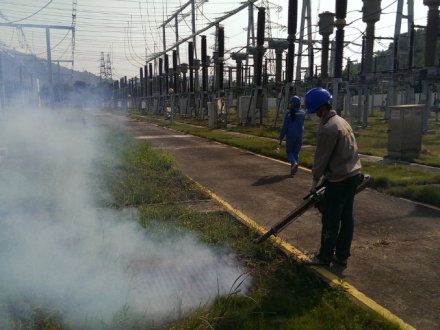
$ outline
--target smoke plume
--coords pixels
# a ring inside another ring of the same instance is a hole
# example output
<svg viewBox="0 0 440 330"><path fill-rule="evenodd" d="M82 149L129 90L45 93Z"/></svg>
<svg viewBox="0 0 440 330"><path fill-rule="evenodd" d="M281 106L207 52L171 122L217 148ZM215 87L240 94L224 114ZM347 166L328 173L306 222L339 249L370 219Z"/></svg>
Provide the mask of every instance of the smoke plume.
<svg viewBox="0 0 440 330"><path fill-rule="evenodd" d="M121 211L97 208L92 201L96 199L92 185L97 182L90 178L96 157L107 151L103 141L104 129L87 117L87 128L79 116L68 117L52 113L35 111L11 116L0 122L0 147L7 147L7 155L0 164L0 328L7 329L15 326L18 319L26 318L27 312L44 306L56 311L64 324L74 328L95 328L96 324L110 324L117 315L125 312L142 315L152 323L178 318L185 312L215 297L217 292L227 293L242 274L233 263L234 257L231 253L220 252L204 245L193 232L156 239L148 238L144 229L137 223L137 212L134 208Z"/></svg>

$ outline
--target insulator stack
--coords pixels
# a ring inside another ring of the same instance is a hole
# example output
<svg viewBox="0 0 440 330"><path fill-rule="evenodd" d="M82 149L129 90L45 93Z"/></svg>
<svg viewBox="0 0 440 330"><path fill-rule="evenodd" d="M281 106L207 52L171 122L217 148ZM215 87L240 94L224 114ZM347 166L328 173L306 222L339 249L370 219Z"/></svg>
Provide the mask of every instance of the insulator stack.
<svg viewBox="0 0 440 330"><path fill-rule="evenodd" d="M206 36L202 35L201 38L201 51L202 71L202 89L205 93L207 90L207 51Z"/></svg>
<svg viewBox="0 0 440 330"><path fill-rule="evenodd" d="M194 90L196 93L200 92L199 77L200 61L199 59L195 59L193 60L194 70L194 74L195 72L194 79Z"/></svg>
<svg viewBox="0 0 440 330"><path fill-rule="evenodd" d="M335 61L335 65L334 74L335 78L341 78L342 74L342 68L343 52L343 48L345 31L342 29L338 29L336 32L336 40Z"/></svg>
<svg viewBox="0 0 440 330"><path fill-rule="evenodd" d="M224 27L219 25L218 30L218 88L219 90L223 90L223 83L224 63Z"/></svg>
<svg viewBox="0 0 440 330"><path fill-rule="evenodd" d="M259 7L258 10L257 29L257 46L263 46L264 42L265 22L265 8L263 7Z"/></svg>
<svg viewBox="0 0 440 330"><path fill-rule="evenodd" d="M149 96L148 85L149 87L148 78L148 72L147 65L144 65L144 91L146 96Z"/></svg>
<svg viewBox="0 0 440 330"><path fill-rule="evenodd" d="M260 11L258 12L257 33L257 51L256 56L255 75L256 85L261 87L262 83L263 51L264 38L265 26L265 7L261 7L257 9Z"/></svg>
<svg viewBox="0 0 440 330"><path fill-rule="evenodd" d="M295 47L294 43L296 38L296 32L298 12L298 0L289 0L288 17L288 43L289 41L286 68L286 79L287 83L291 83L293 80L294 54Z"/></svg>
<svg viewBox="0 0 440 330"><path fill-rule="evenodd" d="M363 22L367 23L366 35L364 61L364 73L373 73L373 56L375 33L375 23L380 20L381 8L381 0L363 0L364 4L362 9L363 15Z"/></svg>
<svg viewBox="0 0 440 330"><path fill-rule="evenodd" d="M140 96L144 97L144 78L143 69L141 66L140 71Z"/></svg>
<svg viewBox="0 0 440 330"><path fill-rule="evenodd" d="M150 87L150 95L153 96L153 74L152 63L149 63L149 79L150 85L149 83Z"/></svg>
<svg viewBox="0 0 440 330"><path fill-rule="evenodd" d="M409 46L408 65L408 69L412 69L413 65L414 51L414 37L415 31L414 24L412 24L411 27L410 38L409 42Z"/></svg>
<svg viewBox="0 0 440 330"><path fill-rule="evenodd" d="M159 58L159 66L158 70L159 74L158 81L159 79L159 92L161 96L162 94L163 89L162 86L162 75L163 71L162 73L163 67L163 59L161 58Z"/></svg>
<svg viewBox="0 0 440 330"><path fill-rule="evenodd" d="M194 55L193 42L188 42L188 56L189 70L190 88L190 92L193 93L194 91L194 81L193 77L194 63Z"/></svg>
<svg viewBox="0 0 440 330"><path fill-rule="evenodd" d="M322 43L321 69L321 78L328 78L328 69L329 47L329 37L334 31L333 25L334 23L335 14L330 12L326 12L319 14L319 33L323 36Z"/></svg>
<svg viewBox="0 0 440 330"><path fill-rule="evenodd" d="M237 61L236 72L236 85L238 88L242 87L242 65L241 61Z"/></svg>
<svg viewBox="0 0 440 330"><path fill-rule="evenodd" d="M266 57L264 67L263 81L263 84L266 85L268 84L268 61Z"/></svg>
<svg viewBox="0 0 440 330"><path fill-rule="evenodd" d="M425 67L435 67L435 61L436 53L433 49L432 45L436 45L438 33L439 19L439 12L438 8L440 5L440 0L423 0L423 4L429 7L427 19L426 35L425 50Z"/></svg>
<svg viewBox="0 0 440 330"><path fill-rule="evenodd" d="M282 66L282 52L276 52L276 64L275 81L277 82L281 82Z"/></svg>
<svg viewBox="0 0 440 330"><path fill-rule="evenodd" d="M347 8L347 0L336 0L336 18L339 19L344 19L346 18Z"/></svg>
<svg viewBox="0 0 440 330"><path fill-rule="evenodd" d="M344 47L344 37L345 35L344 28L346 24L345 17L346 19L347 5L347 0L336 0L336 17L335 26L337 27L336 36L336 44L335 59L334 78L341 78L342 74L343 53Z"/></svg>
<svg viewBox="0 0 440 330"><path fill-rule="evenodd" d="M165 81L165 92L168 93L169 83L169 75L168 77L169 69L169 59L167 54L165 54L164 59L164 63Z"/></svg>
<svg viewBox="0 0 440 330"><path fill-rule="evenodd" d="M178 89L177 88L178 84L177 79L178 81L178 76L177 59L177 50L173 50L173 63L174 81L174 92L177 93L178 93Z"/></svg>

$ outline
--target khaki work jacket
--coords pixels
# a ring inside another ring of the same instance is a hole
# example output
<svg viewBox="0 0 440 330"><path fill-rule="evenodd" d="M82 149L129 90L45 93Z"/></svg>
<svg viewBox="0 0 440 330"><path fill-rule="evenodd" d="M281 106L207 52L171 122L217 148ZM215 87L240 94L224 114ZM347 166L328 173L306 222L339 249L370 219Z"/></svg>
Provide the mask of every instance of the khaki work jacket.
<svg viewBox="0 0 440 330"><path fill-rule="evenodd" d="M354 133L351 127L343 118L339 116L332 110L322 121L317 140L317 145L314 158L313 173L313 179L318 181L323 175L331 181L339 181L360 173L361 165Z"/></svg>

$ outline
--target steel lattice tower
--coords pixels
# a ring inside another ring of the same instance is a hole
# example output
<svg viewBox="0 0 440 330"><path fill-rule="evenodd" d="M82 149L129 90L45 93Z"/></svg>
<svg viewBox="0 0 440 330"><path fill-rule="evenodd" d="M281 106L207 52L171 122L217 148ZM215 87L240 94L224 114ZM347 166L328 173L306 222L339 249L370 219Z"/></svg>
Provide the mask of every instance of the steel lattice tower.
<svg viewBox="0 0 440 330"><path fill-rule="evenodd" d="M110 54L107 54L107 59L105 69L106 82L111 83L113 82L112 75L112 66L111 61Z"/></svg>
<svg viewBox="0 0 440 330"><path fill-rule="evenodd" d="M105 63L104 54L105 53L101 52L100 67L100 83L102 83L106 81L106 72Z"/></svg>
<svg viewBox="0 0 440 330"><path fill-rule="evenodd" d="M272 33L271 18L270 14L271 4L269 0L263 0L262 2L262 6L266 8L266 17L265 28L266 26L265 36L268 40L272 40ZM275 55L274 49L267 49L265 56L265 57L269 59L268 63L268 67L267 70L269 74L273 75L275 71L274 63Z"/></svg>

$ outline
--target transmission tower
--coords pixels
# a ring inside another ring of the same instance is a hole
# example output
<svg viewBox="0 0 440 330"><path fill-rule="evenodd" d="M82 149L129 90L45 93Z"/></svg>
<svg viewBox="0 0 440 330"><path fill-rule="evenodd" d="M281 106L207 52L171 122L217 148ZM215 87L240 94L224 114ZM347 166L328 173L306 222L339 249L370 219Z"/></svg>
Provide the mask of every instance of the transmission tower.
<svg viewBox="0 0 440 330"><path fill-rule="evenodd" d="M272 40L272 31L271 20L270 11L273 7L274 8L272 3L269 2L271 1L266 0L262 0L262 7L266 7L266 21L265 25L266 27L265 36L268 40ZM274 49L267 49L265 56L265 57L269 59L268 63L268 67L267 70L269 74L274 74L275 70L274 65L275 54Z"/></svg>
<svg viewBox="0 0 440 330"><path fill-rule="evenodd" d="M106 69L105 65L104 52L101 52L100 69L100 83L106 82Z"/></svg>
<svg viewBox="0 0 440 330"><path fill-rule="evenodd" d="M76 41L75 36L76 18L76 14L77 0L73 0L72 17L72 25L71 23L72 29L72 60L72 75L73 77L74 66L74 62L75 44Z"/></svg>
<svg viewBox="0 0 440 330"><path fill-rule="evenodd" d="M110 54L107 54L106 71L105 69L106 77L106 82L111 83L113 82L112 75L112 66L110 56Z"/></svg>

